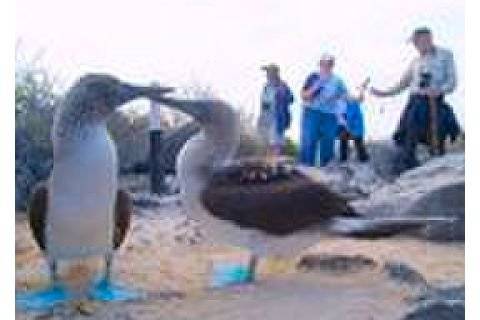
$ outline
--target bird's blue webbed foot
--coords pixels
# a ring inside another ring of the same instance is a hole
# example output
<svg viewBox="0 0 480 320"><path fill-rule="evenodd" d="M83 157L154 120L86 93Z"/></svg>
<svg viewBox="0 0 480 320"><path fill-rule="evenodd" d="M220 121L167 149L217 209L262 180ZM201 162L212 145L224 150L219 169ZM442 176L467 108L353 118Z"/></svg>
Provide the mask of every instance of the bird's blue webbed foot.
<svg viewBox="0 0 480 320"><path fill-rule="evenodd" d="M144 296L138 290L130 289L123 285L112 283L112 281L107 278L103 278L93 284L88 293L91 299L96 300L108 302L113 301L120 301L135 300L140 299Z"/></svg>
<svg viewBox="0 0 480 320"><path fill-rule="evenodd" d="M50 309L57 305L68 301L72 299L72 295L65 286L58 284L54 284L49 287L45 289L37 291L31 292L20 293L16 293L16 308L24 310L39 310Z"/></svg>

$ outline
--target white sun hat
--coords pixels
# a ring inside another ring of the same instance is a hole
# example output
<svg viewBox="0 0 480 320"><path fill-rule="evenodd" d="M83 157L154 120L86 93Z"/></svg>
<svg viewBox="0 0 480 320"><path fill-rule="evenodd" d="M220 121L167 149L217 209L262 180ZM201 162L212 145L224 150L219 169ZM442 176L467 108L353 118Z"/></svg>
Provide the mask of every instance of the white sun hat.
<svg viewBox="0 0 480 320"><path fill-rule="evenodd" d="M326 52L322 54L319 61L334 62L335 60L335 59L334 55L328 52Z"/></svg>

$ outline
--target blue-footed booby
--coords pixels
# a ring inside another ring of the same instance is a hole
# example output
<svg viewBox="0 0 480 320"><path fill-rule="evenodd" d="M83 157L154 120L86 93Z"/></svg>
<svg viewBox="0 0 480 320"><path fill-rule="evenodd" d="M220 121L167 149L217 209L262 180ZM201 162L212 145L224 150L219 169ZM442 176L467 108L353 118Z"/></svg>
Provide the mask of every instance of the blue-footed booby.
<svg viewBox="0 0 480 320"><path fill-rule="evenodd" d="M201 125L201 131L185 143L177 158L177 172L183 205L188 216L198 221L207 235L206 238L215 242L225 243L250 249L252 253L252 260L250 266L252 280L256 257L260 255L295 255L318 240L319 232L303 225L297 230L291 230L282 234L267 232L269 222L260 225L255 223L247 225L238 222L246 208L250 217L259 214L267 219L272 207L279 206L272 218L287 224L289 220L295 226L295 219L304 219L308 225L326 219L322 212L314 211L307 212L309 204L315 211L315 204L330 202L321 206L329 217L338 214L352 214L344 199L327 190L318 183L305 177L298 183L292 183L293 192L288 191L290 182L281 182L282 186L272 185L263 188L269 192L262 195L262 190L256 185L212 190L211 183L215 183L215 177L220 176L236 165L235 155L240 143L241 130L239 113L230 104L217 100L185 100L162 96L150 96L151 99L191 115ZM217 213L223 208L231 208L237 205L239 210L231 210L222 215ZM212 195L219 201L215 202L204 200ZM287 187L285 194L280 188ZM305 200L311 203L297 203ZM261 210L270 211L263 214ZM236 196L235 202L230 201ZM305 220L301 215L308 216ZM275 203L282 203L283 207ZM296 198L297 202L292 203Z"/></svg>
<svg viewBox="0 0 480 320"><path fill-rule="evenodd" d="M105 256L105 273L102 279L93 286L89 292L91 298L105 300L120 300L132 297L130 293L111 283L111 264L114 250L118 249L124 240L130 223L132 208L132 203L127 192L119 189L117 178L118 170L116 148L107 130L106 121L116 108L134 99L147 96L153 93L160 95L172 91L172 88L134 86L123 82L114 77L104 74L89 74L82 77L69 89L56 113L52 131L53 153L53 167L50 178L36 188L32 195L28 210L28 217L34 237L49 263L52 284L52 288L41 292L17 295L17 306L27 308L43 308L68 299L70 295L65 287L60 285L57 269L57 261L98 255Z"/></svg>

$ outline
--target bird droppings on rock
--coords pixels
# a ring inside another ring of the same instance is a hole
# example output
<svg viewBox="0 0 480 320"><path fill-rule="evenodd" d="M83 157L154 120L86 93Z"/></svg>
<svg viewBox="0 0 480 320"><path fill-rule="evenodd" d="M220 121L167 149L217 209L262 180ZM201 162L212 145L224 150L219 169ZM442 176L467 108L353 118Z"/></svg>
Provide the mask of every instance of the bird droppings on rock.
<svg viewBox="0 0 480 320"><path fill-rule="evenodd" d="M251 163L247 162L240 165L233 166L222 172L214 175L202 196L203 203L210 213L218 218L231 221L242 227L256 228L271 234L284 235L315 225L320 225L332 217L340 215L351 216L356 215L342 196L332 191L326 186L318 182L313 181L297 171L280 166L276 168L269 167L264 163Z"/></svg>

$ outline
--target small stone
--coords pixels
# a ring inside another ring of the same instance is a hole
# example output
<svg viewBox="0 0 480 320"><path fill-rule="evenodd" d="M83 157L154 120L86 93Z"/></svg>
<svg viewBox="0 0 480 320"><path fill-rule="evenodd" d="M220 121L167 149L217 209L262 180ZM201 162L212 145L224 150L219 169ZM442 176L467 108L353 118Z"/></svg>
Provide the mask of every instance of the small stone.
<svg viewBox="0 0 480 320"><path fill-rule="evenodd" d="M84 316L89 316L93 315L96 310L96 305L92 302L83 300L75 303L74 306L75 310L80 314Z"/></svg>
<svg viewBox="0 0 480 320"><path fill-rule="evenodd" d="M403 263L399 262L386 262L384 268L384 269L388 274L390 278L400 283L403 283L411 285L418 285L425 286L427 283L424 277L417 271L411 267Z"/></svg>
<svg viewBox="0 0 480 320"><path fill-rule="evenodd" d="M326 254L312 255L303 256L297 265L297 269L307 271L317 270L331 272L358 272L366 269L371 270L377 267L377 263L371 258L360 255L351 256L335 255Z"/></svg>

